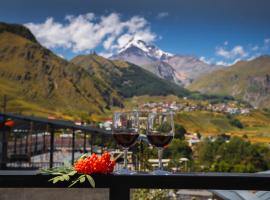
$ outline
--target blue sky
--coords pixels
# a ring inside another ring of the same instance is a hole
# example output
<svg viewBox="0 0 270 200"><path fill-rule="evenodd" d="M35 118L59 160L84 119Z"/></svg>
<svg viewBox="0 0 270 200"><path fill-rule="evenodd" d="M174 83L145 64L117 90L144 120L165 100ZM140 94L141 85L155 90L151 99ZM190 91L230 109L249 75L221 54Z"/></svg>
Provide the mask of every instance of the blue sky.
<svg viewBox="0 0 270 200"><path fill-rule="evenodd" d="M133 38L142 39L155 44L162 49L172 53L186 55L194 55L208 62L222 64L230 64L242 59L250 59L257 56L270 53L270 1L265 0L162 0L50 0L1 0L0 7L0 21L25 24L31 29L42 44L68 59L76 55L89 53L93 50L107 56L118 51L128 39Z"/></svg>

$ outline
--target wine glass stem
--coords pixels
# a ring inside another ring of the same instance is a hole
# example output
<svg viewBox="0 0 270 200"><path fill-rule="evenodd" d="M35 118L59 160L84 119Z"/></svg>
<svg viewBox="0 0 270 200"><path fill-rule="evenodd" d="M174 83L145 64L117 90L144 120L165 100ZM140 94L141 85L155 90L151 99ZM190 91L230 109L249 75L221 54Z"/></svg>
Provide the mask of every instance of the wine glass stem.
<svg viewBox="0 0 270 200"><path fill-rule="evenodd" d="M159 164L159 170L163 170L162 158L163 156L163 148L158 148L158 152Z"/></svg>
<svg viewBox="0 0 270 200"><path fill-rule="evenodd" d="M128 162L127 164L128 161L127 160L128 148L124 148L124 169L125 169L129 168L127 166Z"/></svg>

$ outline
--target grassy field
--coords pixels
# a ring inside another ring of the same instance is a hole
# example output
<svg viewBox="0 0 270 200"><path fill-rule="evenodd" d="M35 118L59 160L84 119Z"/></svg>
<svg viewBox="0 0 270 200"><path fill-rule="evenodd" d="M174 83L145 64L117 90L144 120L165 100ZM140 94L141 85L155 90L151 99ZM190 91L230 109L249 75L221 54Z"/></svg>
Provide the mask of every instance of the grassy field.
<svg viewBox="0 0 270 200"><path fill-rule="evenodd" d="M241 137L246 136L248 137L250 141L255 142L270 142L270 119L269 114L262 111L255 111L247 115L239 115L234 117L239 120L244 126L244 128L238 128L232 125L226 115L221 113L215 113L203 111L195 111L193 112L178 112L175 119L176 123L182 124L186 128L188 132L197 132L203 135L216 135L225 133L233 136L233 135Z"/></svg>

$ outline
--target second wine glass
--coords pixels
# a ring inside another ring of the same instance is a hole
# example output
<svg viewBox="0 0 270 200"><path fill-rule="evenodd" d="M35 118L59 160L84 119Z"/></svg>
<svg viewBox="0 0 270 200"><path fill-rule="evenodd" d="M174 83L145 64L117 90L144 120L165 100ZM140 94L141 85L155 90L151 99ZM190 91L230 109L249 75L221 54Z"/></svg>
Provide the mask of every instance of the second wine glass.
<svg viewBox="0 0 270 200"><path fill-rule="evenodd" d="M139 113L135 111L133 112L118 112L114 113L112 131L113 129L113 136L119 146L120 145L124 150L124 166L122 170L116 171L116 173L121 174L134 174L135 172L129 170L128 167L128 162L127 155L129 147L130 147L135 144L136 141L139 135Z"/></svg>
<svg viewBox="0 0 270 200"><path fill-rule="evenodd" d="M163 175L170 174L170 172L166 171L163 170L162 157L163 152L163 148L169 144L172 140L174 136L174 124L173 113L172 112L168 112L164 113L149 113L148 117L147 130L147 136L149 143L158 148L159 168L151 173L158 175Z"/></svg>

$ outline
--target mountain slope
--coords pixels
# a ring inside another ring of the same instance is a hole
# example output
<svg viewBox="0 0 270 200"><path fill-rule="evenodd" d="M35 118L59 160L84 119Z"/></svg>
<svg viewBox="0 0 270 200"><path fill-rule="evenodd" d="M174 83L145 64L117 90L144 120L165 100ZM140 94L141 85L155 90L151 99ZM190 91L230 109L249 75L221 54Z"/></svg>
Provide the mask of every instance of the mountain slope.
<svg viewBox="0 0 270 200"><path fill-rule="evenodd" d="M212 65L206 63L194 57L190 56L186 56L174 55L170 53L164 51L153 45L150 45L143 41L139 40L131 40L119 51L120 52L109 59L116 60L122 60L130 62L135 64L147 70L164 79L175 83L181 85L187 85L191 83L195 79L199 76L203 74L208 73L221 67L220 66Z"/></svg>
<svg viewBox="0 0 270 200"><path fill-rule="evenodd" d="M206 74L221 68L224 66L220 66L206 63L193 56L186 56L176 55L168 58L166 61L176 72L177 75L184 85L186 86L193 82L195 80L200 76L204 74Z"/></svg>
<svg viewBox="0 0 270 200"><path fill-rule="evenodd" d="M215 71L207 75L201 77L189 86L189 89L196 90L200 91L204 93L208 93L225 94L240 98L251 103L255 107L270 107L270 56L262 56L250 61L243 61L239 62L232 66L221 70Z"/></svg>
<svg viewBox="0 0 270 200"><path fill-rule="evenodd" d="M185 96L189 94L187 90L175 84L171 83L159 78L153 74L133 64L127 62L119 61L112 61L96 55L82 55L74 58L71 62L82 67L87 70L89 74L92 74L93 78L99 79L106 84L117 90L121 96L126 97L138 96L147 94L150 95L167 95L171 94L179 96Z"/></svg>
<svg viewBox="0 0 270 200"><path fill-rule="evenodd" d="M32 104L33 106L29 105L29 110L32 107L37 107L41 110L53 110L57 112L70 113L99 113L109 106L112 102L116 105L122 105L120 96L109 87L97 87L95 82L84 69L68 62L57 56L50 51L39 44L29 30L22 26L18 25L12 25L1 23L0 26L0 81L1 95L5 94L16 100L17 107L24 107L25 104ZM107 90L111 92L103 92Z"/></svg>

